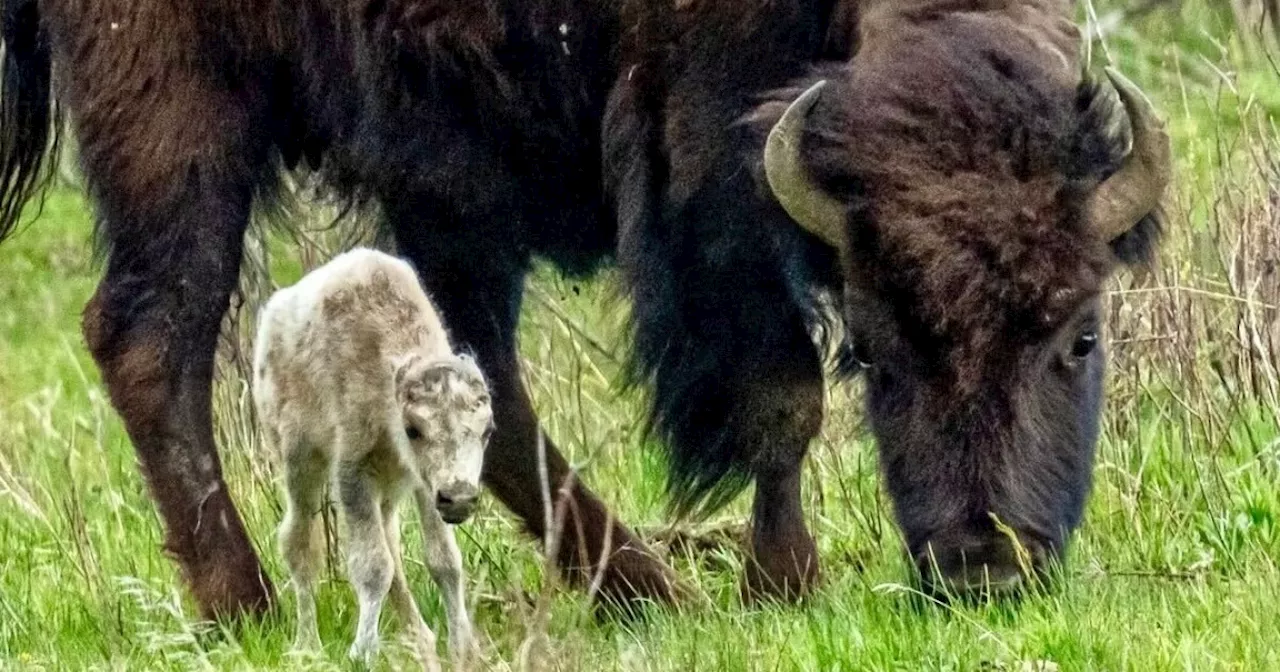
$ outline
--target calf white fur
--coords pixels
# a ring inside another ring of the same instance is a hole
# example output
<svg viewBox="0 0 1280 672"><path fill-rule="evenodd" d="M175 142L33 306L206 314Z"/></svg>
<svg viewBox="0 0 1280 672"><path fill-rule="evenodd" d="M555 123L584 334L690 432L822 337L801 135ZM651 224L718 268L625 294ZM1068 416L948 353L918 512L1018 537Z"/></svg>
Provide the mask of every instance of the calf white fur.
<svg viewBox="0 0 1280 672"><path fill-rule="evenodd" d="M296 648L315 649L319 644L313 591L321 557L320 512L325 482L331 482L347 529L347 569L360 604L357 631L348 655L371 664L378 645L378 617L386 595L410 632L428 669L437 668L434 633L425 623L407 585L402 566L397 509L402 497L412 492L423 524L427 565L442 594L447 613L450 655L459 663L469 657L475 645L464 599L462 559L450 525L468 518L479 494L483 454L493 427L489 390L479 368L468 355L453 353L443 322L407 262L363 247L340 255L269 299L260 316L254 359L254 398L268 438L284 455L288 508L277 536L297 593Z"/></svg>

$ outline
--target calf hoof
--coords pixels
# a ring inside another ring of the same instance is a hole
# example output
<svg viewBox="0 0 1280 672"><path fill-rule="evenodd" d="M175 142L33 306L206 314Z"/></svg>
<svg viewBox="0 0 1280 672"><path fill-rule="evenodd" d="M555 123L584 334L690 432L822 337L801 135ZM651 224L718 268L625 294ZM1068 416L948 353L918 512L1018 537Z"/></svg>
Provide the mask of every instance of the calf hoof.
<svg viewBox="0 0 1280 672"><path fill-rule="evenodd" d="M441 670L440 658L437 652L436 639L434 633L424 627L420 628L411 628L400 636L399 640L413 656L416 661L421 665L424 670L435 672ZM459 670L467 668L458 667L455 663L454 669Z"/></svg>
<svg viewBox="0 0 1280 672"><path fill-rule="evenodd" d="M349 660L365 669L371 669L377 658L379 646L376 640L367 642L359 640L355 640L352 644L348 651L347 656Z"/></svg>
<svg viewBox="0 0 1280 672"><path fill-rule="evenodd" d="M748 558L740 590L744 604L753 605L768 602L794 603L800 601L811 593L821 577L816 549L811 539L790 549L773 549L765 554L757 550L753 557Z"/></svg>
<svg viewBox="0 0 1280 672"><path fill-rule="evenodd" d="M455 638L451 635L448 648L453 670L469 670L482 661L482 657L479 642L469 633L461 637Z"/></svg>
<svg viewBox="0 0 1280 672"><path fill-rule="evenodd" d="M314 654L322 650L322 648L319 638L318 633L314 631L308 632L299 631L295 636L295 638L289 650L289 653L303 656Z"/></svg>
<svg viewBox="0 0 1280 672"><path fill-rule="evenodd" d="M451 647L450 652L451 669L457 671L470 672L468 671L487 669L479 644L473 640L460 648Z"/></svg>
<svg viewBox="0 0 1280 672"><path fill-rule="evenodd" d="M419 660L425 672L441 672L441 665L438 655L434 651L419 655ZM455 661L453 670L469 670L465 662L461 662Z"/></svg>

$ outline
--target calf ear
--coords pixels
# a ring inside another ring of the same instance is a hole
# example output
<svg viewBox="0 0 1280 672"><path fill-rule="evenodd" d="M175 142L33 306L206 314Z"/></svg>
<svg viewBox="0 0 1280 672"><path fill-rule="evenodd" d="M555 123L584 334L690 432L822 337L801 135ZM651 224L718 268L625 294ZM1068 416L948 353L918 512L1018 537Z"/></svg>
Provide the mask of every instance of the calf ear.
<svg viewBox="0 0 1280 672"><path fill-rule="evenodd" d="M464 372L468 374L469 379L474 372L475 376L474 384L478 384L487 390L488 381L484 371L474 357L470 352L464 351L457 353L456 357Z"/></svg>
<svg viewBox="0 0 1280 672"><path fill-rule="evenodd" d="M455 376L458 372L458 361L453 357L447 357L427 363L421 372L420 378L416 385L423 395L429 399L439 401L445 394L447 386L446 381L451 376Z"/></svg>
<svg viewBox="0 0 1280 672"><path fill-rule="evenodd" d="M451 372L456 370L456 364L444 359L424 363L423 358L415 355L408 359L397 368L395 379L396 394L399 401L416 403L431 402L443 394L445 380Z"/></svg>
<svg viewBox="0 0 1280 672"><path fill-rule="evenodd" d="M430 384L438 382L446 378L448 374L456 369L456 364L446 359L441 359L430 363L425 366L422 372L421 378L424 383Z"/></svg>
<svg viewBox="0 0 1280 672"><path fill-rule="evenodd" d="M425 401L428 397L439 394L445 377L451 366L448 360L427 361L424 357L418 354L411 354L402 359L396 368L394 382L397 398L401 403L410 402L417 403Z"/></svg>
<svg viewBox="0 0 1280 672"><path fill-rule="evenodd" d="M474 367L479 369L478 364L472 355L467 352L459 352L456 356L457 360L465 367Z"/></svg>
<svg viewBox="0 0 1280 672"><path fill-rule="evenodd" d="M397 361L395 366L393 379L396 390L401 391L412 368L422 360L421 356L417 354L411 354Z"/></svg>

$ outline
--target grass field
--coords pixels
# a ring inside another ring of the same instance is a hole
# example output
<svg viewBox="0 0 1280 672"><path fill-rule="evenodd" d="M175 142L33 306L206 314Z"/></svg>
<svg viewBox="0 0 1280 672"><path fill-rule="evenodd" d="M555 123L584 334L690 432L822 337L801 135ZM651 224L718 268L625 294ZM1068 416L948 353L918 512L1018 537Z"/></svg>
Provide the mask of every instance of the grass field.
<svg viewBox="0 0 1280 672"><path fill-rule="evenodd" d="M826 582L805 606L746 608L736 598L741 556L736 548L672 561L708 599L628 628L594 621L580 592L561 592L532 544L491 497L461 532L472 608L491 668L590 670L981 670L1280 670L1280 426L1280 74L1260 50L1245 49L1214 0L1186 0L1180 13L1160 10L1107 33L1092 57L1115 59L1156 101L1170 121L1177 147L1178 181L1169 204L1169 234L1157 269L1149 276L1116 278L1110 302L1111 369L1104 431L1087 518L1071 549L1063 586L1012 605L931 606L913 598L899 539L878 481L875 448L860 420L858 383L830 389L830 411L806 471L806 501L825 565ZM320 626L327 657L304 661L284 656L292 635L292 594L283 591L283 616L232 634L198 622L161 547L161 530L119 419L111 408L79 333L79 313L99 276L89 257L89 211L79 191L65 186L53 191L40 218L0 248L0 669L278 669L345 667L344 653L354 629L355 603L338 562L331 562L320 591ZM626 306L615 300L608 274L590 283L570 282L543 268L532 278L521 333L529 382L548 432L623 519L642 528L665 525L661 461L641 443L642 400L616 391ZM277 460L264 447L249 415L249 395L230 347L216 402L228 483L273 578L282 586L285 574L272 537L283 503L276 489ZM416 526L406 525L410 580L431 623L445 627L436 592L421 562ZM314 258L272 237L267 245L274 283L291 283ZM709 523L744 522L749 493ZM390 648L387 663L408 663L407 653ZM1119 2L1095 3L1104 19Z"/></svg>

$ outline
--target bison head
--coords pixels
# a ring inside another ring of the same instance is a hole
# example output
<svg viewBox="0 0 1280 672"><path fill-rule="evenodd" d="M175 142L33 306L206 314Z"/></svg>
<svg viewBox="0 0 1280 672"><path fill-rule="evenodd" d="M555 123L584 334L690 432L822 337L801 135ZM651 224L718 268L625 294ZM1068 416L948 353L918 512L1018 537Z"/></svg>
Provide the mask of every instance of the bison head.
<svg viewBox="0 0 1280 672"><path fill-rule="evenodd" d="M864 26L858 54L794 89L808 89L758 117L773 118L762 163L769 188L782 208L806 230L836 249L843 265L845 326L867 379L867 405L887 485L908 547L928 586L966 592L979 587L1013 587L1058 557L1082 516L1098 433L1104 362L1100 338L1099 296L1104 279L1116 266L1149 254L1159 230L1155 213L1171 169L1168 138L1142 93L1114 69L1106 72L1121 106L1103 85L1084 75L1069 52L1044 45L1074 44L1079 37L1056 16L1042 24L1003 10L992 14L939 12L897 17L872 29ZM1115 128L1127 116L1132 147Z"/></svg>

